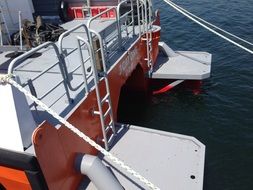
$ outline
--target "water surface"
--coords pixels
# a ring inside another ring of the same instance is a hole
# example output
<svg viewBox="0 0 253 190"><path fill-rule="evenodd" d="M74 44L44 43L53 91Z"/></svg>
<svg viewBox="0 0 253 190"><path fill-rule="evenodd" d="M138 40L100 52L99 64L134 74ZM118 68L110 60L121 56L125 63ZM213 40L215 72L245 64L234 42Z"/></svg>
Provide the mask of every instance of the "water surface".
<svg viewBox="0 0 253 190"><path fill-rule="evenodd" d="M199 95L195 95L187 90L177 89L159 96L153 96L148 104L142 105L136 102L128 103L128 107L132 112L124 115L123 120L138 125L178 133L194 136L206 145L206 160L205 169L204 190L253 190L253 75L253 55L250 54L240 49L202 28L171 8L161 0L154 0L154 6L161 10L162 41L164 41L176 50L187 50L206 51L213 54L212 71L212 75L210 79L205 80L202 87L202 91ZM224 29L252 42L253 42L253 0L183 0L176 0L173 2L177 3L191 12Z"/></svg>

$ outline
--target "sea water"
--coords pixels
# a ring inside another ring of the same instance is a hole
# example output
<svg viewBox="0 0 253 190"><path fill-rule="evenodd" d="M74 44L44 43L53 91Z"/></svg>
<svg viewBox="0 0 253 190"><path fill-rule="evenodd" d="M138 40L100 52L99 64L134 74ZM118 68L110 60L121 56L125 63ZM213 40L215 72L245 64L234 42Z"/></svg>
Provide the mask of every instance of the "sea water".
<svg viewBox="0 0 253 190"><path fill-rule="evenodd" d="M204 190L253 190L253 55L246 52L215 35L193 22L174 10L161 0L153 0L154 7L160 9L162 30L161 35L161 40L165 42L175 50L206 51L213 54L212 67L212 73L209 79L204 80L200 94L194 95L191 91L183 89L176 89L161 95L151 97L151 99L148 103L142 104L138 102L126 103L129 111L121 119L126 122L133 123L137 125L188 135L194 136L206 145L205 175L204 178ZM174 0L174 2L191 12L222 28L247 40L253 42L253 0ZM246 47L253 49L253 46Z"/></svg>

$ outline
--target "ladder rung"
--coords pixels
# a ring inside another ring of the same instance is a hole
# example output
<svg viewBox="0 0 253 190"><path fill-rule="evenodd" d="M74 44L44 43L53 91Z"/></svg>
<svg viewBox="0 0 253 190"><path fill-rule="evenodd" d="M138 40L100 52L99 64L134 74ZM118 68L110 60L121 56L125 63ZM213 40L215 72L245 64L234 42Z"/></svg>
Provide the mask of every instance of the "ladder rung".
<svg viewBox="0 0 253 190"><path fill-rule="evenodd" d="M106 135L111 128L110 126L107 126L105 130Z"/></svg>
<svg viewBox="0 0 253 190"><path fill-rule="evenodd" d="M109 94L108 92L105 97L101 100L101 104L105 103L103 102L108 102Z"/></svg>
<svg viewBox="0 0 253 190"><path fill-rule="evenodd" d="M100 112L98 111L94 111L92 112L96 115L100 115Z"/></svg>
<svg viewBox="0 0 253 190"><path fill-rule="evenodd" d="M111 126L113 125L113 121L112 119L108 125Z"/></svg>
<svg viewBox="0 0 253 190"><path fill-rule="evenodd" d="M111 112L111 108L109 107L103 116L104 116L104 118Z"/></svg>
<svg viewBox="0 0 253 190"><path fill-rule="evenodd" d="M110 136L108 140L108 144L111 145L114 139L115 134L114 136L113 132L111 136Z"/></svg>
<svg viewBox="0 0 253 190"><path fill-rule="evenodd" d="M106 128L105 131L107 134L109 130L112 129L113 125L112 127L113 122L112 119Z"/></svg>
<svg viewBox="0 0 253 190"><path fill-rule="evenodd" d="M111 128L111 126L107 126L105 130L106 135Z"/></svg>
<svg viewBox="0 0 253 190"><path fill-rule="evenodd" d="M114 136L115 136L113 132L108 139L107 137L108 141L108 144L110 140L111 141ZM103 137L102 142L105 142L104 138Z"/></svg>

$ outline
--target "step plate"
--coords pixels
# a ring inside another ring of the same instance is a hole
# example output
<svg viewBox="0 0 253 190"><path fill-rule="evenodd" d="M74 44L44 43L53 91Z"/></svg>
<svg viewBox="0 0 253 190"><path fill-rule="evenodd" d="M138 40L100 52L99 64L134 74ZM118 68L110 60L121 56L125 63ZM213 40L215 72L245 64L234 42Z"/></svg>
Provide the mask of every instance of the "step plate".
<svg viewBox="0 0 253 190"><path fill-rule="evenodd" d="M203 144L193 137L166 132L129 125L122 125L123 127L118 131L110 152L122 160L127 164L143 175L145 177L163 190L202 190L203 186L204 165L205 153L205 147ZM105 163L110 169L125 189L130 190L148 189L145 185L138 181L134 177L120 169L116 164L112 165L109 159L100 155ZM91 190L96 189L93 183L91 182L86 189Z"/></svg>
<svg viewBox="0 0 253 190"><path fill-rule="evenodd" d="M172 57L167 57L163 54L161 52L158 56L151 78L158 79L172 79L193 80L200 80L205 79L210 77L211 67L211 62L212 56L211 54L206 52L184 51L176 51L176 56Z"/></svg>

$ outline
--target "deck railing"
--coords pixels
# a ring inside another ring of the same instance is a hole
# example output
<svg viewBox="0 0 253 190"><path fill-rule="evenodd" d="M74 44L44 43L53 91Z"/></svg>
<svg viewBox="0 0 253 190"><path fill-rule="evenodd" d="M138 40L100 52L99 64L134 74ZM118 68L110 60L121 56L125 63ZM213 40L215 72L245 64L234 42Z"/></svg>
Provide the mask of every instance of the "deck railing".
<svg viewBox="0 0 253 190"><path fill-rule="evenodd" d="M47 48L51 46L53 49L56 56L57 56L58 62L46 68L33 78L26 80L28 81L22 84L23 87L28 86L33 94L40 100L41 100L47 96L47 95L58 87L62 84L64 85L65 92L67 96L68 101L70 104L72 100L71 100L68 87L67 86L67 82L64 73L64 65L65 65L64 61L61 57L57 46L52 42L47 42L29 51L14 59L10 64L8 68L8 74L12 75L14 71L15 66L21 63L36 53L43 49ZM45 93L38 97L32 83L37 80L46 73L52 69L59 64L60 73L62 76L62 80L57 83L54 87L50 89Z"/></svg>
<svg viewBox="0 0 253 190"><path fill-rule="evenodd" d="M95 85L98 106L98 110L93 113L100 115L100 117L105 146L107 150L115 133L113 114L110 96L110 92L108 76L109 74L108 69L109 67L108 62L115 52L122 51L123 54L125 50L122 48L129 39L136 37L136 33L140 34L134 39L149 37L151 16L150 4L147 4L147 0L137 0L137 4L134 8L133 0L129 1L125 0L119 3L118 7L113 7L106 10L88 20L87 27L85 24L81 24L63 33L59 38L58 47L52 42L45 43L25 53L12 61L8 69L8 73L12 74L14 70L14 67L28 58L35 53L40 51L45 48L52 46L55 53L59 61L47 67L37 75L22 84L24 86L28 86L32 94L42 100L63 83L65 91L69 103L73 103L70 95L70 91L76 91L83 87L87 96L90 91L89 86L89 82L93 80L92 85ZM33 83L46 73L49 73L53 68L59 65L61 80L46 92L38 97L34 88ZM116 16L117 17L108 19L115 19L116 22L112 22L110 26L106 28L101 32L96 32L92 27L93 22L101 16L111 11L114 11ZM66 64L66 59L76 50L80 59L80 64L70 71ZM83 29L81 36L74 36L76 42L75 46L68 49L64 47L64 39L81 29ZM74 86L71 82L73 78L69 76L77 71L78 69L79 71L78 75L82 75L82 80ZM102 79L105 83L105 88L106 92L103 98L100 94L99 83ZM131 2L130 8L126 12L122 13L121 7L125 4ZM102 105L107 104L108 109L103 113ZM135 26L136 20L135 11L137 13L138 25L140 26ZM106 123L108 117L110 117L110 122ZM84 60L84 53L87 55ZM136 27L140 30L137 32ZM150 42L146 39L148 44ZM112 134L111 137L107 135Z"/></svg>
<svg viewBox="0 0 253 190"><path fill-rule="evenodd" d="M130 0L131 7L129 11L128 11L123 14L121 12L122 7L125 3L126 6L129 2L129 0L125 0L121 2L120 2L118 6L117 7L117 20L120 31L119 37L119 41L120 47L131 37L129 36L134 36L135 34L135 26L134 15L134 11L133 0ZM125 36L124 40L123 38L123 33ZM129 30L130 28L130 32Z"/></svg>
<svg viewBox="0 0 253 190"><path fill-rule="evenodd" d="M81 81L75 88L71 83L71 78L73 77L69 77L69 73L73 73L72 74L82 67L82 71L83 79L85 80L86 78L91 76L91 72L88 72L88 67L84 73L83 68L87 68L83 66L83 63L87 63L90 58L89 56L86 60L86 61L79 62L82 63L79 65L71 71L69 71L66 65L66 62L69 55L70 55L77 50L78 45L74 48L70 49L72 50L68 52L66 48L64 48L64 39L68 37L71 34L78 31L79 29L83 29L85 33L86 34L82 34L83 37L87 37L85 38L88 39L89 31L86 25L84 24L80 24L65 32L59 37L58 44L59 50L61 57L61 58L65 60L63 66L67 84L70 90L75 91L79 89L84 83L84 81ZM87 47L89 43L88 43L85 44ZM83 44L79 44L83 46L84 44ZM88 75L88 76L85 75L89 74ZM75 38L74 40L76 40ZM82 51L81 49L80 51Z"/></svg>

